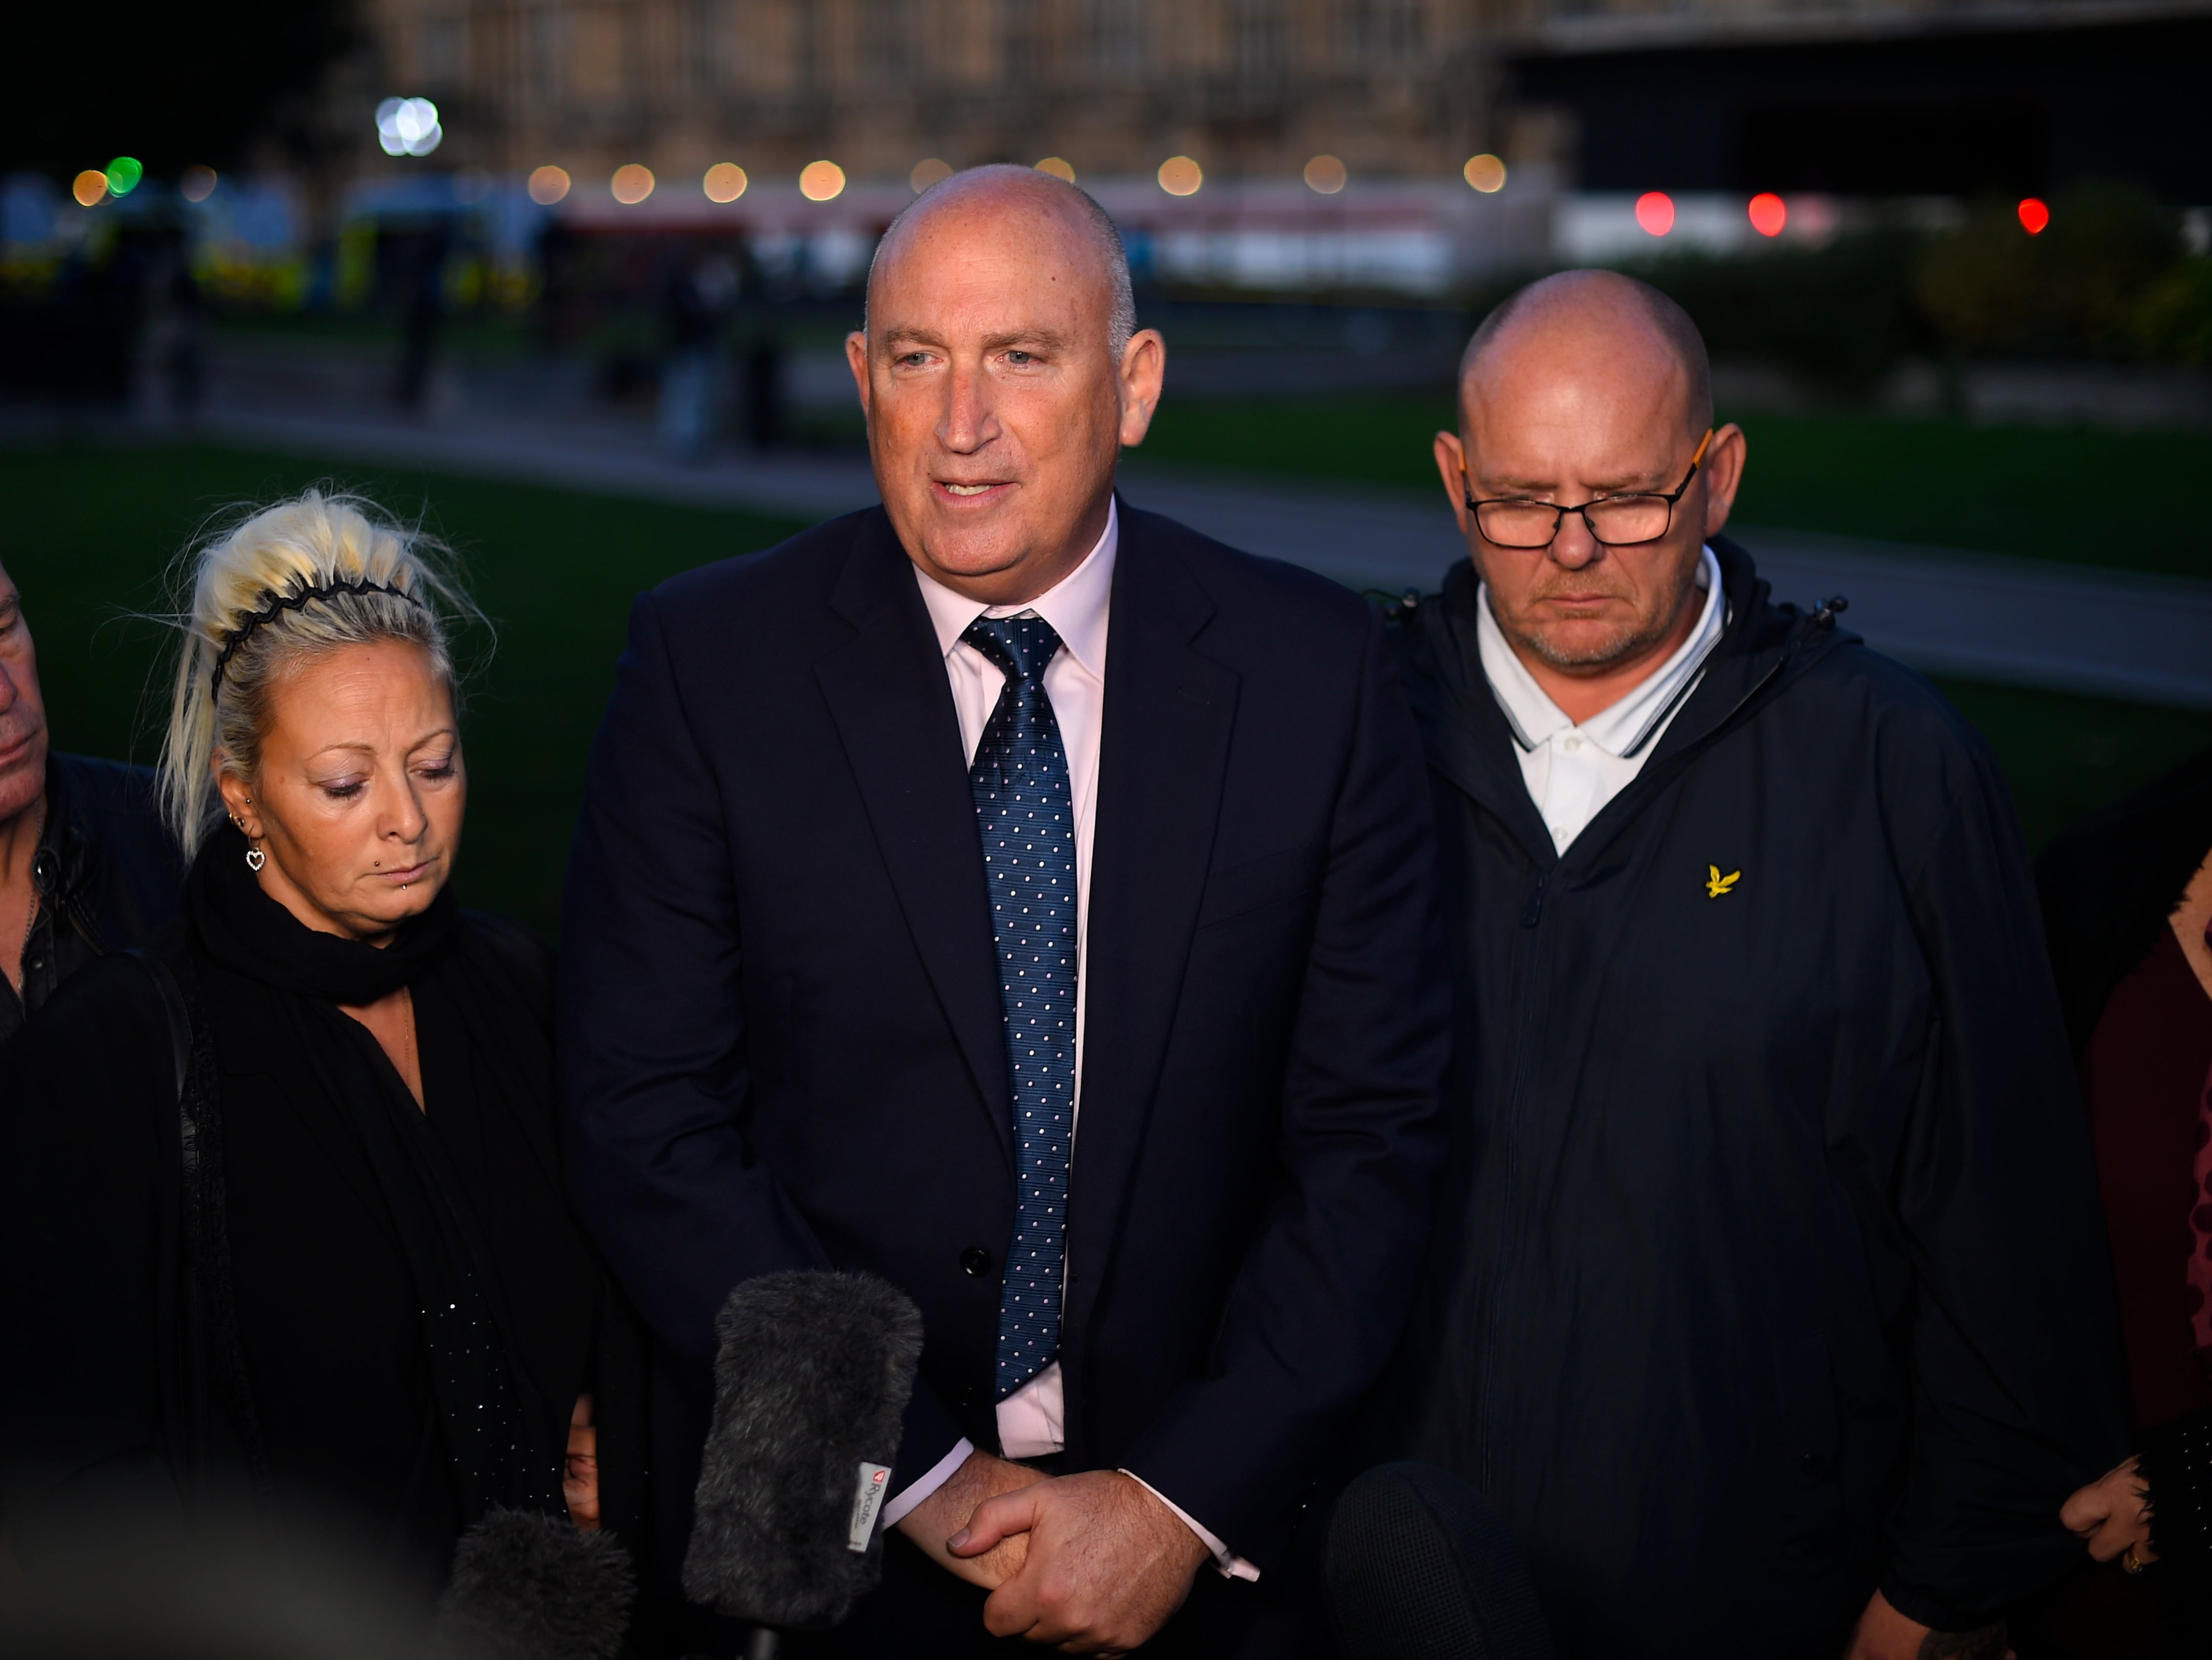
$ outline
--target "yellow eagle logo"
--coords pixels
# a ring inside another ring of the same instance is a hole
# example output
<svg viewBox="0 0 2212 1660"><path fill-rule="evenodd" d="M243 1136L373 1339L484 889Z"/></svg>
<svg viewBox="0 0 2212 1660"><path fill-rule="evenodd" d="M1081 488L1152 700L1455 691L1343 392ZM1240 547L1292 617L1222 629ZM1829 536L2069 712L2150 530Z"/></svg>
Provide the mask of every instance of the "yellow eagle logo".
<svg viewBox="0 0 2212 1660"><path fill-rule="evenodd" d="M1724 876L1720 873L1717 865L1709 866L1709 875L1706 885L1709 898L1716 899L1732 891L1743 873L1739 870Z"/></svg>

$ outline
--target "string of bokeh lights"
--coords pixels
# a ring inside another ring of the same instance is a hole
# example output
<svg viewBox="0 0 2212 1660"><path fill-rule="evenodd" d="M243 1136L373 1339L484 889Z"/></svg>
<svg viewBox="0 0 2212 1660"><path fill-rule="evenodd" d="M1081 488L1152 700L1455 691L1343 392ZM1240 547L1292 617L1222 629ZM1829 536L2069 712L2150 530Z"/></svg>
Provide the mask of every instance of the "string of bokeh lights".
<svg viewBox="0 0 2212 1660"><path fill-rule="evenodd" d="M379 103L374 119L380 145L388 155L422 158L435 151L444 137L438 111L428 99L392 97ZM72 179L72 196L88 209L127 196L143 182L146 170L137 159L122 155L101 168L86 168ZM798 181L801 195L817 203L833 201L847 188L848 174L834 160L818 159L801 168ZM1665 192L1649 191L1637 198L1632 212L1638 228L1655 239L1668 236L1677 225L1677 204ZM1779 238L1790 224L1790 206L1781 195L1765 191L1750 197L1745 210L1752 228L1763 238ZM702 193L717 205L734 203L744 195L750 181L744 167L726 161L707 167L702 180ZM653 171L641 163L619 166L609 179L609 193L623 206L640 205L653 195L658 184ZM1164 192L1182 198L1200 191L1206 177L1199 161L1179 154L1161 162L1155 177ZM568 198L574 185L569 173L556 164L536 167L527 177L526 191L534 203L549 208ZM1317 194L1333 196L1345 190L1351 176L1341 159L1326 153L1312 156L1303 170L1304 183ZM1465 182L1480 194L1496 194L1506 183L1506 164L1486 152L1469 158L1462 170ZM179 192L188 202L204 202L215 190L218 176L205 166L193 166L179 176ZM2029 196L2016 204L2017 221L2027 235L2039 235L2051 223L2051 210L2044 200ZM908 180L917 195L953 174L951 163L933 156L915 164ZM1073 184L1078 175L1072 163L1055 155L1035 162L1036 169Z"/></svg>
<svg viewBox="0 0 2212 1660"><path fill-rule="evenodd" d="M811 202L829 202L842 195L848 181L845 170L834 161L821 159L808 163L797 176L800 193ZM650 168L639 162L617 167L608 180L608 191L617 203L627 206L641 205L654 194L659 182ZM732 204L744 195L751 181L746 169L733 161L709 166L701 180L702 193L716 204ZM1159 164L1155 180L1164 192L1181 198L1196 194L1206 182L1203 168L1196 160L1179 154ZM532 202L550 207L565 200L575 186L571 173L556 164L536 167L526 178L526 191ZM1333 196L1344 191L1351 177L1345 163L1331 154L1312 156L1301 173L1305 184L1316 193ZM1483 154L1469 159L1462 173L1469 187L1487 196L1503 190L1506 180L1506 165L1493 155ZM951 175L956 169L944 159L932 156L915 165L908 179L917 195ZM1073 163L1055 155L1035 162L1036 169L1073 184L1078 177ZM434 108L423 100L407 100L427 105L431 128L435 126ZM396 124L401 100L391 100Z"/></svg>
<svg viewBox="0 0 2212 1660"><path fill-rule="evenodd" d="M1672 233L1678 216L1674 201L1665 192L1654 191L1639 195L1632 209L1637 225L1649 235L1661 239ZM1766 239L1778 238L1788 226L1790 213L1786 200L1774 192L1760 192L1752 197L1747 204L1747 215L1753 229ZM2051 210L2040 198L2023 198L2016 205L2016 216L2023 230L2032 236L2039 234L2051 222Z"/></svg>

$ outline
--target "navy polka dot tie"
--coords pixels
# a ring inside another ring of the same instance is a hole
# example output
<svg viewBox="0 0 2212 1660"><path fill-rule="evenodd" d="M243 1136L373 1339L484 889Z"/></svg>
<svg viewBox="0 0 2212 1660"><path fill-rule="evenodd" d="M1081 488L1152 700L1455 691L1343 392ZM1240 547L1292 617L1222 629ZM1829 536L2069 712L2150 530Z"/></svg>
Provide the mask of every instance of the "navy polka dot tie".
<svg viewBox="0 0 2212 1660"><path fill-rule="evenodd" d="M1060 733L1041 676L1062 642L1048 622L1024 617L976 619L962 637L1001 670L1007 681L980 741L970 771L1000 979L1018 1183L1015 1231L1002 1281L997 1357L997 1397L1003 1400L1041 1372L1058 1354L1066 1197L1073 1135L1077 971L1077 880L1071 784Z"/></svg>

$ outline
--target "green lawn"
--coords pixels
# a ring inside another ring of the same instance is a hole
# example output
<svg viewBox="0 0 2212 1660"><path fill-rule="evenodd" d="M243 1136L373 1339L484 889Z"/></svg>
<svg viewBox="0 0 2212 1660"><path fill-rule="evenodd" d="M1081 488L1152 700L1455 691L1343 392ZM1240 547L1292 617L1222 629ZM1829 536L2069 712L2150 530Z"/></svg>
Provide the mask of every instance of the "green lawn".
<svg viewBox="0 0 2212 1660"><path fill-rule="evenodd" d="M1978 426L1960 421L1828 413L1742 415L1750 458L1736 513L1743 524L1925 544L2212 578L2212 520L2186 510L2198 481L2212 474L2212 432L2118 433ZM1449 397L1411 395L1164 403L1140 454L1173 463L1437 489L1430 440L1455 420Z"/></svg>
<svg viewBox="0 0 2212 1660"><path fill-rule="evenodd" d="M797 526L756 516L391 469L337 468L204 447L0 452L0 557L25 593L58 741L65 748L151 760L162 687L155 682L164 631L131 615L160 610L162 567L210 514L237 502L268 500L323 478L369 492L404 514L421 514L465 555L478 598L500 627L498 650L473 684L467 717L472 804L461 885L471 902L514 914L550 930L556 925L559 887L585 756L623 640L633 593L682 569L769 544ZM2212 716L2053 693L1948 684L1945 689L1990 736L2008 768L2032 840L2212 742Z"/></svg>
<svg viewBox="0 0 2212 1660"><path fill-rule="evenodd" d="M2005 768L2030 845L2039 848L2051 835L2087 811L2117 800L2186 757L2212 745L2212 712L2172 709L2069 693L1947 680L1936 683L1957 707L1983 731Z"/></svg>

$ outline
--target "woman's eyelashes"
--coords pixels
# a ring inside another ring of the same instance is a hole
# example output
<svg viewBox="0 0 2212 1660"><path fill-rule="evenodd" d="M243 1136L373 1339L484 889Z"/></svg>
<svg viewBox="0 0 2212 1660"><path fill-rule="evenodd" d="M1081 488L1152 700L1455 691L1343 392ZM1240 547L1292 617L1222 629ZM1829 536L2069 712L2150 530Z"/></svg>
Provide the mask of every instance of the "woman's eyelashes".
<svg viewBox="0 0 2212 1660"><path fill-rule="evenodd" d="M444 784L459 776L460 761L458 752L447 751L441 754L416 759L409 764L408 770L416 778L429 784ZM310 780L313 787L331 800L352 800L365 794L375 774L349 772L330 778Z"/></svg>

